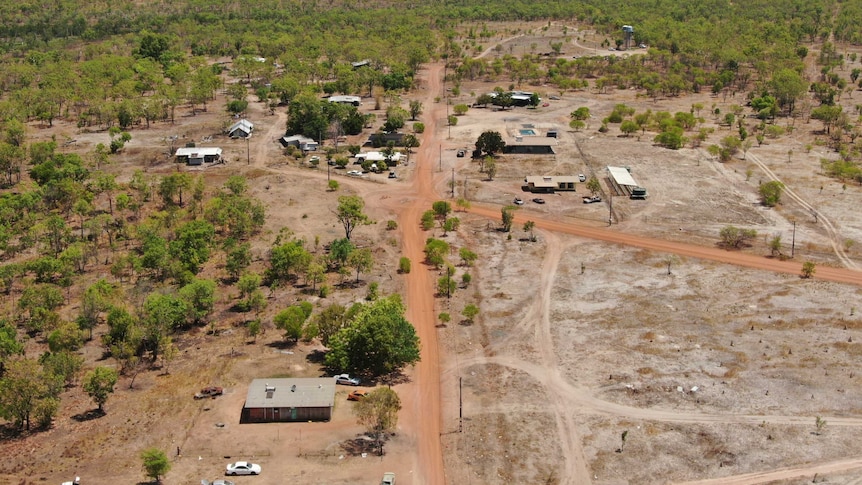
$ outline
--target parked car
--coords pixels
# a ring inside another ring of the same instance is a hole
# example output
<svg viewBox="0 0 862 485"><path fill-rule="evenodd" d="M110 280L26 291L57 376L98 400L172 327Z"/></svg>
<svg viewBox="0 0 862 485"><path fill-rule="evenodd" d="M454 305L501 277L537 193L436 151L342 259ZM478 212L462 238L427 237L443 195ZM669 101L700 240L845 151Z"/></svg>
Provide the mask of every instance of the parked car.
<svg viewBox="0 0 862 485"><path fill-rule="evenodd" d="M309 161L312 165L313 164L319 163L320 159L320 157L315 155L315 156L310 157Z"/></svg>
<svg viewBox="0 0 862 485"><path fill-rule="evenodd" d="M583 174L578 174L578 178L580 182L586 182L586 176Z"/></svg>
<svg viewBox="0 0 862 485"><path fill-rule="evenodd" d="M388 175L388 178L391 179L396 179L397 177L396 173L392 171L390 171Z"/></svg>
<svg viewBox="0 0 862 485"><path fill-rule="evenodd" d="M600 202L602 200L600 196L596 195L596 196L587 197L583 197L583 202L584 204L588 204Z"/></svg>
<svg viewBox="0 0 862 485"><path fill-rule="evenodd" d="M516 205L523 205L524 203L524 201L520 198L516 197L515 199L514 197L513 203Z"/></svg>
<svg viewBox="0 0 862 485"><path fill-rule="evenodd" d="M348 171L347 174L349 176L360 177L362 176L362 172L358 170L350 170L352 171Z"/></svg>
<svg viewBox="0 0 862 485"><path fill-rule="evenodd" d="M381 482L381 485L395 485L395 474L392 472L388 472L384 473L383 478Z"/></svg>
<svg viewBox="0 0 862 485"><path fill-rule="evenodd" d="M352 401L358 401L364 398L368 393L367 391L361 390L355 390L348 394L347 400Z"/></svg>
<svg viewBox="0 0 862 485"><path fill-rule="evenodd" d="M216 479L211 482L207 480L201 480L201 485L234 485L234 482L228 480L222 479Z"/></svg>
<svg viewBox="0 0 862 485"><path fill-rule="evenodd" d="M461 158L465 157L466 153L466 150L462 149L459 149L456 154L457 157Z"/></svg>
<svg viewBox="0 0 862 485"><path fill-rule="evenodd" d="M531 200L537 204L545 204L545 200L541 198L535 198Z"/></svg>
<svg viewBox="0 0 862 485"><path fill-rule="evenodd" d="M75 481L72 481L62 482L62 485L80 485L80 477L78 477L76 476L74 480Z"/></svg>
<svg viewBox="0 0 862 485"><path fill-rule="evenodd" d="M223 387L210 386L204 388L199 392L194 395L194 399L214 398L218 396L223 394Z"/></svg>
<svg viewBox="0 0 862 485"><path fill-rule="evenodd" d="M335 380L336 384L356 386L360 385L360 378L352 377L348 374L341 374L335 376Z"/></svg>
<svg viewBox="0 0 862 485"><path fill-rule="evenodd" d="M244 461L239 461L234 463L229 463L226 467L226 475L257 475L261 473L261 469L260 465Z"/></svg>
<svg viewBox="0 0 862 485"><path fill-rule="evenodd" d="M560 100L560 97L555 95L552 95L548 97L550 98L548 99L553 100ZM577 58L577 56L573 57L576 58Z"/></svg>

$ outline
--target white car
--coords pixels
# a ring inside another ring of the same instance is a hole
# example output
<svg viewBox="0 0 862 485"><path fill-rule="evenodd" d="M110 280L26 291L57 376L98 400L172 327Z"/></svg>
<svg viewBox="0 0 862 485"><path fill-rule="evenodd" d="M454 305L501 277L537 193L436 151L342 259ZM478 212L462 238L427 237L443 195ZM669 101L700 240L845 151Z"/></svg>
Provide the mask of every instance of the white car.
<svg viewBox="0 0 862 485"><path fill-rule="evenodd" d="M234 485L234 482L227 480L221 479L217 479L211 482L210 482L206 480L201 480L201 485Z"/></svg>
<svg viewBox="0 0 862 485"><path fill-rule="evenodd" d="M348 171L347 174L349 176L360 177L362 176L362 172L358 170L350 170L352 171Z"/></svg>
<svg viewBox="0 0 862 485"><path fill-rule="evenodd" d="M359 378L352 377L348 374L341 374L335 376L335 380L336 384L358 386L361 382Z"/></svg>
<svg viewBox="0 0 862 485"><path fill-rule="evenodd" d="M578 174L578 178L580 182L586 182L586 176L583 174Z"/></svg>
<svg viewBox="0 0 862 485"><path fill-rule="evenodd" d="M260 474L261 470L260 464L259 465L244 461L240 461L227 465L226 470L226 475L256 475Z"/></svg>
<svg viewBox="0 0 862 485"><path fill-rule="evenodd" d="M383 476L383 478L381 482L381 485L395 485L395 474L392 472L386 472Z"/></svg>

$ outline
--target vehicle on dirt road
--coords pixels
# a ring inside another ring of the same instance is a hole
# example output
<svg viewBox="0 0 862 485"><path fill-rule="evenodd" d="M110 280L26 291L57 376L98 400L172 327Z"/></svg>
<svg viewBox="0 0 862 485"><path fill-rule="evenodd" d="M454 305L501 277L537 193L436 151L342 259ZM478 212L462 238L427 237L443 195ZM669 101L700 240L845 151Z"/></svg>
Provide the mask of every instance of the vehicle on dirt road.
<svg viewBox="0 0 862 485"><path fill-rule="evenodd" d="M355 390L348 394L347 399L349 401L358 401L366 397L368 393L367 391L361 390Z"/></svg>
<svg viewBox="0 0 862 485"><path fill-rule="evenodd" d="M531 200L537 204L545 204L545 200L541 198L535 198Z"/></svg>
<svg viewBox="0 0 862 485"><path fill-rule="evenodd" d="M261 469L260 465L259 465L244 461L240 461L233 463L229 463L226 467L226 475L257 475L261 473Z"/></svg>
<svg viewBox="0 0 862 485"><path fill-rule="evenodd" d="M381 482L381 485L395 485L395 474L392 472L388 472L384 473L383 478Z"/></svg>
<svg viewBox="0 0 862 485"><path fill-rule="evenodd" d="M583 203L586 204L597 203L602 201L601 197L597 195L596 196L588 197L583 197Z"/></svg>
<svg viewBox="0 0 862 485"><path fill-rule="evenodd" d="M520 198L515 197L513 203L516 205L523 205L524 203L524 201Z"/></svg>
<svg viewBox="0 0 862 485"><path fill-rule="evenodd" d="M218 396L223 394L223 387L210 386L204 388L199 392L194 395L194 399L214 398Z"/></svg>

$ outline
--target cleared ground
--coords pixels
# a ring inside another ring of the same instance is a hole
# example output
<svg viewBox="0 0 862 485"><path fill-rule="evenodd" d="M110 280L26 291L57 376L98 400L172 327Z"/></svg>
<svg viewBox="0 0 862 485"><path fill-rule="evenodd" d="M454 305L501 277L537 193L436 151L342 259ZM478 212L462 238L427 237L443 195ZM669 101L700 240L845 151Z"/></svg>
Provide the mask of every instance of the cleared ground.
<svg viewBox="0 0 862 485"><path fill-rule="evenodd" d="M89 483L131 483L143 479L138 452L146 446L159 446L169 452L173 466L164 483L192 483L217 477L229 460L252 459L264 465L263 476L237 479L236 483L377 483L383 471L396 471L399 483L544 483L649 484L714 479L730 484L732 476L780 470L790 474L743 477L733 483L798 483L817 472L820 483L855 484L861 455L858 362L860 353L859 287L762 271L540 231L533 243L517 224L510 239L496 228L500 221L461 212L462 229L446 237L454 247L468 246L480 255L475 268L468 268L473 282L412 320L427 332L445 310L453 320L432 330L437 338L407 382L394 387L406 399L399 432L387 443L386 457L362 456L345 389L339 389L335 418L329 423L238 425L238 417L249 379L259 376L320 376L314 346L285 347L274 328L250 344L238 326L245 317L228 311L232 295L223 295L215 336L202 331L180 339L182 353L165 376L156 371L139 375L133 390L123 379L101 419L74 419L94 406L76 389L67 391L54 429L28 438L0 442L0 455L13 458L0 471L0 483L60 482L78 473ZM375 248L378 264L363 280L380 282L382 294L405 289L404 277L394 273L397 257L441 231L414 234L404 226L435 191L445 197L454 167L457 194L477 203L506 205L516 196L529 200L518 214L595 227L606 226L610 212L604 166L626 166L651 195L645 202L614 197L611 230L713 247L726 224L755 228L761 236L744 252L767 258L766 239L781 233L788 255L795 221L794 262L814 261L821 267L862 265L858 186L847 186L820 175L819 159L833 155L814 143L820 123L803 123L790 135L749 150L746 159L720 164L700 149L665 150L652 146L652 134L625 139L614 124L605 135L597 132L601 119L619 102L640 110L688 111L693 103L726 107L744 100L694 96L653 101L632 91L564 93L559 101L546 99L554 91L534 86L550 104L534 110L471 109L450 131L444 126L445 106L432 102L442 92L424 75L416 98L425 100L425 124L439 123L395 181L375 175L359 180L332 171L343 187L337 192L325 192L327 171L304 168L284 157L274 139L283 133L284 114L269 116L252 102L256 133L249 144L217 137L226 120L215 112L183 118L179 128L162 125L137 132L117 170L128 175L137 166L156 174L172 172L163 138L174 132L198 141L208 135L227 150L229 163L200 171L214 184L235 173L248 175L253 193L268 203L268 235L254 250L260 268L270 243L284 226L311 242L339 237L342 230L330 213L339 194L362 194L377 224L357 230L358 240ZM504 156L493 182L478 172L478 164L455 156L456 148L471 147L482 130L512 133L525 124L561 131L556 156ZM603 180L605 203L586 205L580 201L585 191L544 196L546 205L533 204L521 189L525 175L591 173ZM766 167L796 194L774 210L761 207L756 194L758 183L769 179ZM108 137L105 133L80 133L59 123L53 132L68 132L82 152ZM595 117L581 133L568 129L569 112L588 105ZM271 293L264 320L297 298L289 289ZM477 82L463 85L454 105L503 83ZM195 402L190 395L208 384L225 386L225 397ZM363 298L365 287L337 292L330 301L350 302ZM442 440L443 476L425 450ZM482 311L472 324L459 316L466 303L476 303ZM94 341L84 351L94 361L101 351ZM428 426L440 402L439 432ZM408 287L408 304L428 297L420 294ZM400 220L400 230L385 231L387 219ZM719 127L706 146L729 132ZM822 430L815 427L816 415L827 421ZM431 271L414 260L414 272ZM440 375L440 390L427 376ZM53 133L34 130L37 138Z"/></svg>

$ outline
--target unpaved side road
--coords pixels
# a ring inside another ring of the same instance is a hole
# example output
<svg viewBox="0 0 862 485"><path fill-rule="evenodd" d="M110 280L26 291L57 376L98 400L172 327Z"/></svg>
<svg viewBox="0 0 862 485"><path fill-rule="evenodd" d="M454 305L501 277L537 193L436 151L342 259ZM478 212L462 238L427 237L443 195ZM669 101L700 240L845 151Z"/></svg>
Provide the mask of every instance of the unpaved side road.
<svg viewBox="0 0 862 485"><path fill-rule="evenodd" d="M396 209L399 213L399 225L403 232L403 254L410 259L414 267L406 276L406 296L407 318L415 327L421 343L421 360L414 370L412 383L402 386L401 395L403 406L401 421L403 428L415 441L413 484L445 484L445 477L440 436L441 430L441 412L440 371L434 303L435 286L432 273L419 264L424 258L425 237L420 228L421 215L435 198L433 177L434 147L438 147L438 121L445 116L445 105L434 102L434 98L442 94L441 84L443 69L443 64L431 64L425 73L427 86L427 96L423 103L427 110L424 122L426 128L418 151L411 190L413 197L409 204Z"/></svg>

